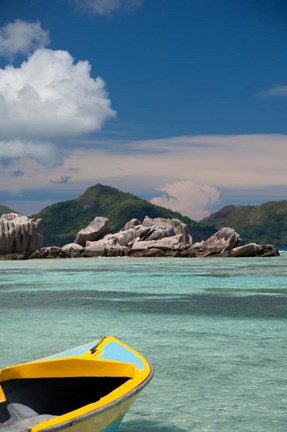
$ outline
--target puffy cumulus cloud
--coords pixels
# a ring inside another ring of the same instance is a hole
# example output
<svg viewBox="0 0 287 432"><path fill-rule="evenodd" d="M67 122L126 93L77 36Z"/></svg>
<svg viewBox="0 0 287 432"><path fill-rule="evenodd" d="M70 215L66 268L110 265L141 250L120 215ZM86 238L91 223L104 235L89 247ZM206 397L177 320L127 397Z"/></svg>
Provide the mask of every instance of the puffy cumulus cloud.
<svg viewBox="0 0 287 432"><path fill-rule="evenodd" d="M144 0L72 0L75 4L83 8L96 15L100 15L102 16L106 15L110 15L120 10L134 10L142 6Z"/></svg>
<svg viewBox="0 0 287 432"><path fill-rule="evenodd" d="M115 112L111 108L104 81L100 78L93 79L90 74L91 66L86 60L75 63L73 57L66 51L55 51L47 49L39 49L17 68L10 66L0 70L0 135L2 139L13 139L22 137L30 139L48 139L75 136L100 129L106 120L114 116Z"/></svg>
<svg viewBox="0 0 287 432"><path fill-rule="evenodd" d="M11 58L18 54L27 55L32 52L37 48L44 47L48 45L50 41L48 32L42 29L39 22L27 22L19 20L14 21L16 22L10 23L0 29L0 55Z"/></svg>
<svg viewBox="0 0 287 432"><path fill-rule="evenodd" d="M169 183L157 189L165 194L151 199L151 203L179 212L196 220L200 220L210 214L211 208L219 199L219 193L216 188L205 184L201 185L189 180L185 181L180 181L172 183Z"/></svg>
<svg viewBox="0 0 287 432"><path fill-rule="evenodd" d="M0 158L5 161L22 158L30 158L47 167L57 166L63 162L62 154L52 142L61 138L68 138L95 131L101 128L105 121L116 114L111 108L110 100L107 94L104 81L100 78L94 79L91 75L91 67L88 61L80 61L75 63L73 57L66 51L55 51L42 48L37 50L24 62L18 67L8 66L0 71Z"/></svg>
<svg viewBox="0 0 287 432"><path fill-rule="evenodd" d="M13 140L8 142L0 141L0 161L6 165L15 160L23 159L31 159L37 162L50 168L63 164L63 158L61 153L57 147L51 143L47 142L29 141Z"/></svg>

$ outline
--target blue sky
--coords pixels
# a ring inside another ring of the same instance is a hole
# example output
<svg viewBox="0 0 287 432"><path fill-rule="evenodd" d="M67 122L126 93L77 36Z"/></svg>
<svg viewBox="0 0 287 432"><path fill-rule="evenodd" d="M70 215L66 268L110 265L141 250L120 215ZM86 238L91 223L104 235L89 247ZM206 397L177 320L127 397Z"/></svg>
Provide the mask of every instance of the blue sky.
<svg viewBox="0 0 287 432"><path fill-rule="evenodd" d="M182 213L198 220L227 204L259 204L267 201L286 199L287 124L286 119L287 89L286 31L287 7L283 1L246 0L0 0L0 203L29 215L52 203L77 197L88 187L99 182L116 187Z"/></svg>

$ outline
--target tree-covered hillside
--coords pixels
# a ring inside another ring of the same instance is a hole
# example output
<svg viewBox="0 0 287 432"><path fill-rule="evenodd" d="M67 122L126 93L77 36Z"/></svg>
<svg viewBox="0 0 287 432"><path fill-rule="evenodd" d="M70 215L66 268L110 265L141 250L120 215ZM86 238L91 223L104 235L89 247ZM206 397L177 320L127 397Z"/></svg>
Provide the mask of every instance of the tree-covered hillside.
<svg viewBox="0 0 287 432"><path fill-rule="evenodd" d="M184 222L189 226L189 230L195 241L209 237L215 230L207 226L203 226L199 223L183 216L179 213L154 205L147 201L137 197L129 193L124 193L113 187L98 184L87 189L83 195L76 199L57 203L47 207L33 217L43 219L44 225L44 242L46 246L51 245L57 245L61 246L74 240L76 234L80 229L84 228L97 216L103 216L109 219L112 231L115 232L122 228L129 220L136 218L142 221L145 216L153 217L174 218L178 218Z"/></svg>
<svg viewBox="0 0 287 432"><path fill-rule="evenodd" d="M10 208L6 206L0 205L0 216L4 215L2 214L15 213L19 213L17 212L16 212Z"/></svg>
<svg viewBox="0 0 287 432"><path fill-rule="evenodd" d="M84 228L97 216L104 216L109 219L112 232L118 231L129 221L134 218L142 221L146 215L150 217L176 218L186 223L194 241L200 241L209 237L216 231L225 226L235 229L240 236L244 244L251 242L262 243L270 243L276 246L287 246L287 201L270 202L257 206L245 206L233 205L227 206L199 222L194 221L176 212L152 204L129 193L124 193L113 187L98 184L89 188L79 197L73 200L64 201L49 206L31 217L44 219L44 244L61 246L74 240L77 233L80 229ZM0 215L16 211L4 206L0 206Z"/></svg>
<svg viewBox="0 0 287 432"><path fill-rule="evenodd" d="M287 246L287 202L286 200L278 202L268 202L258 206L227 206L201 221L209 226L212 225L217 229L227 226L234 228L240 235L244 243L252 242L263 243L270 243L276 246Z"/></svg>

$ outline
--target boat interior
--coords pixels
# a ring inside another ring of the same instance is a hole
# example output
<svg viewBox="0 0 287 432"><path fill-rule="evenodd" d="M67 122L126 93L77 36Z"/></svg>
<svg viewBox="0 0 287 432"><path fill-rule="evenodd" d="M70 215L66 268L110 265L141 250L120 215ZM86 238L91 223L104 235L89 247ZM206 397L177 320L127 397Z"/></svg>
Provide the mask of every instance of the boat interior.
<svg viewBox="0 0 287 432"><path fill-rule="evenodd" d="M1 432L24 432L39 423L75 410L89 404L97 401L128 381L131 377L86 377L27 378L21 379L13 379L1 382L0 388L2 396L0 399L0 428Z"/></svg>

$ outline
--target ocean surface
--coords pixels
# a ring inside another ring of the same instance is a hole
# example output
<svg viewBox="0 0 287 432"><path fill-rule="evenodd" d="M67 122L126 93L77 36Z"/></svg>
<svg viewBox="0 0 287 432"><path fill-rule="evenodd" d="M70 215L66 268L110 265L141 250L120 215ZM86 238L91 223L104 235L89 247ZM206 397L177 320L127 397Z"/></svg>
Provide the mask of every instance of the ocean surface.
<svg viewBox="0 0 287 432"><path fill-rule="evenodd" d="M287 252L283 252L279 258L151 258L99 258L17 261L0 261L0 367L49 355L88 342L105 335L114 335L122 339L147 357L154 367L154 378L139 396L120 427L120 432L287 432Z"/></svg>

